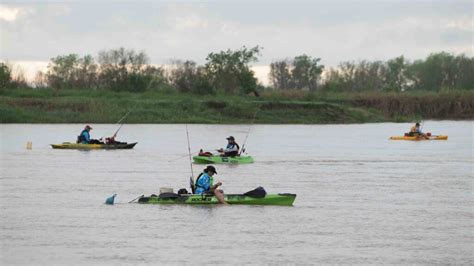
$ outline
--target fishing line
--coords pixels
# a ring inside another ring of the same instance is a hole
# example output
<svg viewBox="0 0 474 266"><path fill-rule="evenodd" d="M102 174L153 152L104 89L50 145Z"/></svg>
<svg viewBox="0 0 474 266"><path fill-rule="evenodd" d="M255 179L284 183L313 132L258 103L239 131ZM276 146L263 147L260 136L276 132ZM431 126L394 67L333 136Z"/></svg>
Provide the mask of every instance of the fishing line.
<svg viewBox="0 0 474 266"><path fill-rule="evenodd" d="M113 136L114 139L122 127L123 126L123 122L122 124L121 122L130 114L132 110L129 110L122 118L117 121L114 125L118 125L117 124L121 123L120 125L118 129L116 131ZM106 136L105 135L100 138L101 139L102 139Z"/></svg>
<svg viewBox="0 0 474 266"><path fill-rule="evenodd" d="M259 109L257 109L254 114L251 124L250 124L243 144L241 150L239 154L239 157L245 150L245 145L247 140L252 126L255 120L258 110Z"/></svg>

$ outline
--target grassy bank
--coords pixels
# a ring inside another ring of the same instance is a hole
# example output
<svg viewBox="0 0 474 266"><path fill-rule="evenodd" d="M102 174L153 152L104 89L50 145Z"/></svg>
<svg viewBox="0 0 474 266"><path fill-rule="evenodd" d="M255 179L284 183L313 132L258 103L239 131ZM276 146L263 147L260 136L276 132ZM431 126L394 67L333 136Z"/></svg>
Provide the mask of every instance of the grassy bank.
<svg viewBox="0 0 474 266"><path fill-rule="evenodd" d="M135 123L250 123L257 111L255 123L311 124L318 123L356 123L390 121L410 121L416 119L469 119L473 117L474 92L444 94L406 94L402 95L392 94L311 94L302 92L280 93L264 93L262 97L217 95L196 96L198 95L158 92L132 93L123 92L68 90L60 91L28 89L24 90L0 90L0 123L115 123L129 110L133 110L125 122Z"/></svg>

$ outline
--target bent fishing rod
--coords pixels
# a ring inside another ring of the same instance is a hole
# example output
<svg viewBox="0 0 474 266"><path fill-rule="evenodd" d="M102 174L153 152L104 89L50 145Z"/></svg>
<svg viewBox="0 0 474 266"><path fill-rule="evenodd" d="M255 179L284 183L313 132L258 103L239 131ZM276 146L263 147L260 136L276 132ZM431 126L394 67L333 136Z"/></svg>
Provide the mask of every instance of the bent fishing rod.
<svg viewBox="0 0 474 266"><path fill-rule="evenodd" d="M245 145L247 140L252 126L255 120L258 110L259 109L257 109L254 114L251 124L249 126L246 137L245 138L244 142L240 151L239 156L244 152L245 152Z"/></svg>
<svg viewBox="0 0 474 266"><path fill-rule="evenodd" d="M122 121L130 114L132 110L130 110L123 116L122 117L122 118L118 120L115 124L116 125L120 123L120 126L119 127L115 132L113 136L113 138L115 138L122 127L123 125ZM99 139L102 139L106 136L103 136Z"/></svg>

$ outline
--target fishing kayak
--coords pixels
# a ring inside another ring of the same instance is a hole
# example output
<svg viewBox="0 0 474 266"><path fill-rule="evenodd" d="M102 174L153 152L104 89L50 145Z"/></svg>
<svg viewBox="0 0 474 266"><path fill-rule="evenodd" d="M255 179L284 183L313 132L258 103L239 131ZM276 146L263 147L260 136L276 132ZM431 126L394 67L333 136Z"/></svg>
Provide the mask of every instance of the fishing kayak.
<svg viewBox="0 0 474 266"><path fill-rule="evenodd" d="M394 136L390 137L390 140L412 140L416 141L421 140L447 140L448 138L448 136L444 135L439 135L435 136L429 136L425 137L417 136Z"/></svg>
<svg viewBox="0 0 474 266"><path fill-rule="evenodd" d="M220 164L224 163L239 164L253 163L254 161L252 157L250 156L239 156L231 157L211 156L193 156L193 159L195 163L200 164Z"/></svg>
<svg viewBox="0 0 474 266"><path fill-rule="evenodd" d="M95 149L132 149L137 143L138 142L133 143L115 144L79 144L67 142L65 142L61 144L51 144L52 148L55 149L82 149L86 150Z"/></svg>
<svg viewBox="0 0 474 266"><path fill-rule="evenodd" d="M292 206L294 201L296 197L296 194L282 193L284 194L268 194L263 197L257 198L240 194L224 194L225 201L229 204L236 205L234 204L247 205L269 205L288 206ZM165 197L153 195L147 197L143 196L138 199L138 203L145 204L200 204L218 204L218 200L212 195L184 194L181 195L177 194L171 193L171 195Z"/></svg>

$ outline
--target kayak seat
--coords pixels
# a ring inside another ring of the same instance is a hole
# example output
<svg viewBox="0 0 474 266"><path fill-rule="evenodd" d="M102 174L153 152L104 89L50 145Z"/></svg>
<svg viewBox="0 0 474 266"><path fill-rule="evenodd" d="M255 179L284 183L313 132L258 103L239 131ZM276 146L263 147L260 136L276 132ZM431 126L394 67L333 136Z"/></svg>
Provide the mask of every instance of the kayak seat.
<svg viewBox="0 0 474 266"><path fill-rule="evenodd" d="M178 195L189 194L191 194L186 190L188 189L182 188L178 190Z"/></svg>
<svg viewBox="0 0 474 266"><path fill-rule="evenodd" d="M166 192L164 193L160 193L158 197L161 199L176 199L180 197L180 195L175 193L170 192Z"/></svg>
<svg viewBox="0 0 474 266"><path fill-rule="evenodd" d="M142 197L138 199L138 203L148 203L149 201L149 197Z"/></svg>
<svg viewBox="0 0 474 266"><path fill-rule="evenodd" d="M264 188L260 186L256 188L243 194L243 195L254 198L264 198L266 195L267 194Z"/></svg>

